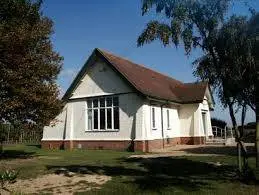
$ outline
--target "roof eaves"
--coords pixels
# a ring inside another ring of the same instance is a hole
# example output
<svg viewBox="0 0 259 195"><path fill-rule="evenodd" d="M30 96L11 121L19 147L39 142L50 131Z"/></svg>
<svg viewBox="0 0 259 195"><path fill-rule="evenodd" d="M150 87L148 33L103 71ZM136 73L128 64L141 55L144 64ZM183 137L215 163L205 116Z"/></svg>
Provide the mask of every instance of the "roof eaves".
<svg viewBox="0 0 259 195"><path fill-rule="evenodd" d="M85 63L78 73L73 81L65 93L62 98L63 101L65 101L69 99L69 96L76 87L77 87L80 80L85 73L86 69L87 68L89 63L93 60L95 56L94 54L96 53L96 49L95 49Z"/></svg>
<svg viewBox="0 0 259 195"><path fill-rule="evenodd" d="M95 49L101 54L101 58L102 56L104 60L116 70L116 72L120 73L121 76L135 89L141 94L145 96L147 96L147 94L146 94L139 89L138 88L134 83L129 80L125 74L122 73L124 72L122 72L114 65L113 64L106 56L105 54L101 49L97 48Z"/></svg>

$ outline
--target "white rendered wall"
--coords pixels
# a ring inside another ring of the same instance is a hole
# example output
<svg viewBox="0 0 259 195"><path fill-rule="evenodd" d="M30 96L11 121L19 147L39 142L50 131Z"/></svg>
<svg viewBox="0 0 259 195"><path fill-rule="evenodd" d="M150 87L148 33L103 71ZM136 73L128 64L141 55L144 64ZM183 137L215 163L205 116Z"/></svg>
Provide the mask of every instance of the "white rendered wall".
<svg viewBox="0 0 259 195"><path fill-rule="evenodd" d="M199 116L197 116L198 112L199 112L198 108L198 104L184 104L186 105L181 105L179 110L180 128L180 137L190 137L194 136L194 132L198 130L199 126ZM197 120L198 118L198 122ZM197 129L194 129L195 128Z"/></svg>
<svg viewBox="0 0 259 195"><path fill-rule="evenodd" d="M74 90L73 94L62 113L55 118L58 119L62 118L58 124L52 127L50 126L44 127L43 140L120 140L130 140L135 138L143 141L143 98L133 92L132 88L128 86L128 84L115 73L114 70L104 63L99 61L95 63L81 81L77 88ZM87 97L103 96L104 95L115 95L119 97L119 107L120 127L119 131L87 131L87 114L86 110L87 106Z"/></svg>
<svg viewBox="0 0 259 195"><path fill-rule="evenodd" d="M170 108L163 108L163 120L164 134L164 138L167 138L180 137L180 122L178 112L178 107L174 106L176 107ZM168 130L167 125L168 127L167 120L167 110L169 110L169 114L170 118L169 123L170 123L170 127Z"/></svg>
<svg viewBox="0 0 259 195"><path fill-rule="evenodd" d="M70 99L78 98L83 97L92 97L96 96L114 94L119 93L123 93L132 92L132 89L113 69L104 62L99 60L89 67L87 71L87 74L82 78L80 83L74 91L72 96Z"/></svg>
<svg viewBox="0 0 259 195"><path fill-rule="evenodd" d="M150 105L148 101L147 100L143 106L143 112L144 117L143 122L143 130L144 128L143 135L145 140L149 140L160 139L164 138L168 138L179 137L180 133L180 123L178 115L178 109L176 106L171 108L167 108L163 107L162 109L163 115L163 136L162 133L162 127L161 104L155 105ZM156 128L152 128L152 107L156 108L155 109L155 113L156 119L155 117ZM170 129L167 128L167 110L171 111L170 112Z"/></svg>
<svg viewBox="0 0 259 195"><path fill-rule="evenodd" d="M74 131L73 135L72 140L130 140L136 137L137 138L142 139L142 98L135 94L131 93L129 94L123 94L119 95L119 119L120 123L119 127L120 127L118 131L116 130L107 131L103 130L97 131L96 130L90 131L87 130L87 118L86 105L86 101L81 101L83 100L73 102L74 106L73 108L74 120L74 125L73 127Z"/></svg>
<svg viewBox="0 0 259 195"><path fill-rule="evenodd" d="M65 123L67 116L67 106L65 106L61 113L57 116L50 126L45 126L43 130L43 136L42 140L61 140L65 137L64 132L65 127Z"/></svg>
<svg viewBox="0 0 259 195"><path fill-rule="evenodd" d="M197 137L201 136L205 136L204 131L203 129L202 112L206 112L206 122L205 122L207 126L207 134L206 136L212 136L211 120L210 115L209 107L206 97L203 102L198 104L190 104L182 105L180 108L179 114L180 122L180 136L183 137L191 137L193 136Z"/></svg>

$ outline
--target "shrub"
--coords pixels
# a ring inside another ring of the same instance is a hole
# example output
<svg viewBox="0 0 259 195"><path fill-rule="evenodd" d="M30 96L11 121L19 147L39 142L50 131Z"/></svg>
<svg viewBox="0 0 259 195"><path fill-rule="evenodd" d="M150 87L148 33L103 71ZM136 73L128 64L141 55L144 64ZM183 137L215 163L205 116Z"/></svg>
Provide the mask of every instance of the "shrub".
<svg viewBox="0 0 259 195"><path fill-rule="evenodd" d="M0 173L0 178L1 188L4 188L6 184L10 183L14 183L17 177L18 173L17 171L13 170L5 170L1 172Z"/></svg>
<svg viewBox="0 0 259 195"><path fill-rule="evenodd" d="M228 123L223 120L216 118L212 118L211 121L212 126L216 126L221 128L224 129L227 124Z"/></svg>

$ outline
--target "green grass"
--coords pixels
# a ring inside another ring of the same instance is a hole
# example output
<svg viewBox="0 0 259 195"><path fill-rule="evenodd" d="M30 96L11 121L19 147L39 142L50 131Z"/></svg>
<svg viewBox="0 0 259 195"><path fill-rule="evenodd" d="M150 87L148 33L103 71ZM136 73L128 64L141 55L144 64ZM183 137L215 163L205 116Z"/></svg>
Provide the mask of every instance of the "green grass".
<svg viewBox="0 0 259 195"><path fill-rule="evenodd" d="M7 167L19 170L19 178L32 178L43 174L59 172L60 168L64 168L72 172L84 174L103 174L111 176L112 180L100 187L102 188L83 193L84 194L171 194L175 193L184 194L254 194L259 194L259 186L253 183L247 184L239 180L236 174L236 158L233 154L225 156L196 156L174 157L162 157L154 159L142 159L138 158L130 159L127 157L137 153L100 150L75 150L71 151L55 150L51 151L41 149L36 146L17 145L5 147L5 159L0 160L0 168ZM249 163L253 168L255 165L255 157L249 158ZM216 166L212 164L217 162L221 162L222 166Z"/></svg>

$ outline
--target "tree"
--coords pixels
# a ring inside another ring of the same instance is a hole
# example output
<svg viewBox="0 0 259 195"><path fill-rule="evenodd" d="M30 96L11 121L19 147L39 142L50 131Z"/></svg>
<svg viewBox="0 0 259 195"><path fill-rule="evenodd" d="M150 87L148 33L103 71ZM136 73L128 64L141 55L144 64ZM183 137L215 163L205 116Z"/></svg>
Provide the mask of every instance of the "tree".
<svg viewBox="0 0 259 195"><path fill-rule="evenodd" d="M174 0L142 0L142 15L146 14L155 7L156 13L164 16L165 22L161 22L156 20L149 22L146 27L138 38L137 42L139 47L140 46L158 39L162 42L164 46L170 45L172 44L176 46L182 41L187 55L189 55L192 49L197 47L201 48L205 55L203 61L209 60L213 65L205 68L209 69L221 66L218 59L217 53L215 49L215 42L219 29L223 26L224 19L231 1L232 0L219 0L209 1L199 0L195 1L191 0L182 0L178 1ZM238 92L237 88L233 87L233 84L228 82L227 80L222 80L223 86L222 84L223 89L220 95L223 97L227 97L225 102L229 109L232 122L234 127L237 128L233 106L239 99L237 95L232 95ZM218 77L214 74L211 78L213 81L213 77ZM229 90L223 90L226 86ZM228 73L232 73L229 69ZM259 163L259 157L258 159L258 165ZM259 147L258 152L259 154Z"/></svg>
<svg viewBox="0 0 259 195"><path fill-rule="evenodd" d="M254 89L255 98L254 101L256 111L256 148L257 154L256 159L256 167L259 168L259 108L259 99L258 88L255 88L258 86L259 86L259 52L259 15L257 12L250 20L248 26L248 32L251 38L252 40L253 38L253 45L252 56L253 56L255 60L256 70L255 72L256 76L254 82L255 87Z"/></svg>
<svg viewBox="0 0 259 195"><path fill-rule="evenodd" d="M254 16L249 21L244 17L232 16L229 21L223 24L222 28L220 28L215 36L214 43L214 50L217 56L218 66L215 66L211 56L207 54L201 58L195 61L196 67L195 75L202 79L209 80L211 84L216 90L221 101L224 106L229 108L230 114L232 118L233 124L236 127L236 120L234 110L234 104L238 107L242 108L242 114L241 121L242 127L241 132L238 128L235 128L237 135L237 141L242 147L241 137L242 139L246 108L249 105L255 112L255 100L256 96L255 92L256 68L255 59L252 54L254 49L254 39L250 35L249 30L249 25Z"/></svg>
<svg viewBox="0 0 259 195"><path fill-rule="evenodd" d="M0 3L0 109L0 121L10 123L17 126L25 125L29 123L34 124L41 127L47 124L60 110L62 106L62 102L58 99L59 91L56 82L57 76L61 70L63 58L56 52L53 49L50 37L53 32L53 25L52 21L41 13L41 9L42 1L22 0L2 0Z"/></svg>

